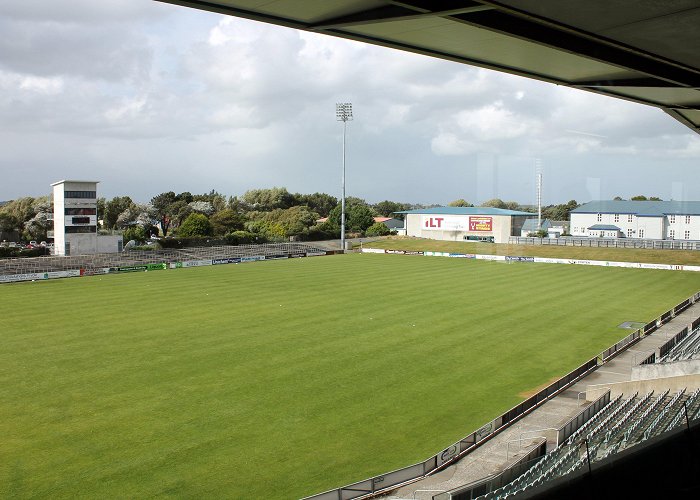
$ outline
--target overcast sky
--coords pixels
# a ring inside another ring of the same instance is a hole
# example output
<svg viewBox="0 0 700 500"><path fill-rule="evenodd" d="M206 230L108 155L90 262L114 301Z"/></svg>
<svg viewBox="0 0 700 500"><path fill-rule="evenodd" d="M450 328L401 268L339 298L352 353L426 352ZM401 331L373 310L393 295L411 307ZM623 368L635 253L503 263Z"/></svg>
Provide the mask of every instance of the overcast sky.
<svg viewBox="0 0 700 500"><path fill-rule="evenodd" d="M348 125L347 193L375 202L385 199L418 203L445 203L461 197L476 203L495 197L527 203L535 202L535 162L541 159L545 204L645 194L668 199L700 199L700 137L657 109L445 61L146 0L24 0L0 4L0 200L48 194L50 183L63 179L100 180L100 196L128 195L140 202L164 191L203 193L214 189L226 195L239 195L251 188L286 186L291 192L340 194L342 124L335 119L335 102L353 102L355 120Z"/></svg>

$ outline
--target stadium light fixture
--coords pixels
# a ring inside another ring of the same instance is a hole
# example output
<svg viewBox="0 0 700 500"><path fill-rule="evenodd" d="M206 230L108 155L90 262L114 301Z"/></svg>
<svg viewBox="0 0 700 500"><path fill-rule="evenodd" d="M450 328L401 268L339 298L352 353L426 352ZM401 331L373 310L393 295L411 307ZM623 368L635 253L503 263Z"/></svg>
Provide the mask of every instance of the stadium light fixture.
<svg viewBox="0 0 700 500"><path fill-rule="evenodd" d="M345 183L346 161L346 134L347 122L353 120L352 109L352 103L336 103L336 114L337 120L343 122L343 134L342 157L342 183L341 210L341 250L345 252Z"/></svg>

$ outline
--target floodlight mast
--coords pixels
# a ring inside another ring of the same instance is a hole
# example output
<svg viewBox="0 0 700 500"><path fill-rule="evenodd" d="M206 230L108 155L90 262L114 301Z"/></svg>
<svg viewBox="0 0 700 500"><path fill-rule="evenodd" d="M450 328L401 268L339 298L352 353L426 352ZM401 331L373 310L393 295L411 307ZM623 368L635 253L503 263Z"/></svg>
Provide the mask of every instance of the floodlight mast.
<svg viewBox="0 0 700 500"><path fill-rule="evenodd" d="M342 165L342 183L341 210L341 251L345 252L345 183L346 161L346 134L347 122L353 120L352 109L352 103L336 103L336 114L337 120L343 122Z"/></svg>

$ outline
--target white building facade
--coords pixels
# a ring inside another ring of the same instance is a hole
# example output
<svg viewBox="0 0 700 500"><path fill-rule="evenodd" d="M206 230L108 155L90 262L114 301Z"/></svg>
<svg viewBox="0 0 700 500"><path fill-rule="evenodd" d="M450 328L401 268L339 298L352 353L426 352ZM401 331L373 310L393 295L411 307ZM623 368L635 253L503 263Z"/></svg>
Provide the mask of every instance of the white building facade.
<svg viewBox="0 0 700 500"><path fill-rule="evenodd" d="M121 251L122 241L122 236L98 236L97 227L97 181L62 180L51 185L53 189L54 225L54 255L77 255L101 253L111 253Z"/></svg>
<svg viewBox="0 0 700 500"><path fill-rule="evenodd" d="M406 235L430 239L454 241L485 241L497 243L508 243L510 236L519 236L523 225L528 217L532 217L532 213L485 207L437 207L426 209L421 209L399 212L405 214L405 221Z"/></svg>
<svg viewBox="0 0 700 500"><path fill-rule="evenodd" d="M671 240L700 240L700 202L652 201L626 201L605 200L590 202L571 211L571 236Z"/></svg>

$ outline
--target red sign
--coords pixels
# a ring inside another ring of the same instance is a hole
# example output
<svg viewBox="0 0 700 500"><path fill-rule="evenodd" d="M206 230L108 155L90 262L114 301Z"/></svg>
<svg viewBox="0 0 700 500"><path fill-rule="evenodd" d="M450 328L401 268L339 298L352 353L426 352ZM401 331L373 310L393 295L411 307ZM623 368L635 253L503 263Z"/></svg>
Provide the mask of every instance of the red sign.
<svg viewBox="0 0 700 500"><path fill-rule="evenodd" d="M469 231L477 231L492 232L492 217L483 217L469 216Z"/></svg>
<svg viewBox="0 0 700 500"><path fill-rule="evenodd" d="M443 227L442 224L445 219L444 217L430 217L425 219L424 224L424 228L440 229Z"/></svg>

